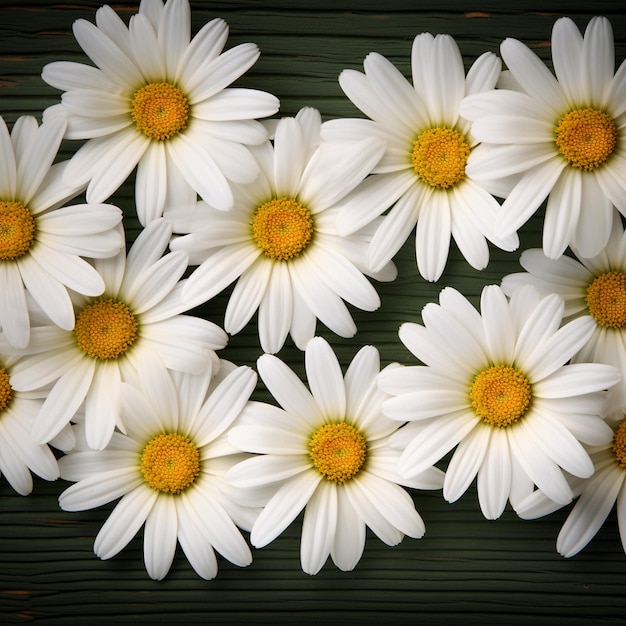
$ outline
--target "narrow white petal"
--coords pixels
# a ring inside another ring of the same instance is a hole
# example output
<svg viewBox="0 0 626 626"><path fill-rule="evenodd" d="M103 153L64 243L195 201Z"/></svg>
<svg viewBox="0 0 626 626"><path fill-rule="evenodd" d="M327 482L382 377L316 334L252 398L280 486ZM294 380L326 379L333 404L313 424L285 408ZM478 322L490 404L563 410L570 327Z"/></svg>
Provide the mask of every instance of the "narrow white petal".
<svg viewBox="0 0 626 626"><path fill-rule="evenodd" d="M137 169L135 188L135 199L138 218L143 227L162 216L165 203L167 180L165 148L164 142L153 141L148 146L143 156L139 161Z"/></svg>
<svg viewBox="0 0 626 626"><path fill-rule="evenodd" d="M337 518L338 511L337 498L337 486L323 481L314 492L306 506L302 526L301 536L300 557L303 571L311 576L317 574L327 559L333 546L337 524L341 522Z"/></svg>
<svg viewBox="0 0 626 626"><path fill-rule="evenodd" d="M478 422L478 418L466 412L459 412L437 418L427 425L420 436L414 439L403 452L399 462L398 469L402 476L410 478L419 474L440 460L466 436L471 432Z"/></svg>
<svg viewBox="0 0 626 626"><path fill-rule="evenodd" d="M262 547L271 542L283 532L307 504L320 482L321 478L315 471L303 472L298 476L293 478L282 485L263 510L257 519L251 531L250 540L253 546Z"/></svg>
<svg viewBox="0 0 626 626"><path fill-rule="evenodd" d="M332 419L340 419L345 416L346 406L345 388L341 368L331 346L321 336L311 340L307 346L305 353L305 367L311 392L320 408L322 415Z"/></svg>
<svg viewBox="0 0 626 626"><path fill-rule="evenodd" d="M156 499L152 508L146 519L144 530L144 562L149 576L155 580L162 580L170 569L176 549L178 524L176 507L173 498L162 497Z"/></svg>
<svg viewBox="0 0 626 626"><path fill-rule="evenodd" d="M511 330L513 326L509 304L504 293L498 286L487 286L482 290L480 307L482 315L483 326L489 354L494 363L512 363L514 358L515 337Z"/></svg>
<svg viewBox="0 0 626 626"><path fill-rule="evenodd" d="M489 447L492 433L495 429L483 423L479 422L470 434L460 442L450 460L446 469L443 487L443 496L449 502L455 502L464 494L482 466Z"/></svg>
<svg viewBox="0 0 626 626"><path fill-rule="evenodd" d="M426 200L421 209L416 231L416 249L417 263L420 274L428 281L437 281L443 272L448 256L451 232L451 220L449 200L446 192L433 192Z"/></svg>
<svg viewBox="0 0 626 626"><path fill-rule="evenodd" d="M256 266L271 267L271 275L264 294L260 302L258 320L258 329L261 346L264 352L273 354L279 351L283 346L291 325L293 314L293 301L291 284L288 267L283 263L261 263ZM246 307L247 312L253 307ZM252 303L257 304L253 299ZM260 286L264 286L262 281Z"/></svg>
<svg viewBox="0 0 626 626"><path fill-rule="evenodd" d="M533 384L533 394L541 398L565 398L589 393L609 388L617 382L620 378L619 372L612 366L598 363L589 364L585 363L576 363L563 366L547 377ZM602 404L598 398L596 404L598 413L601 412Z"/></svg>
<svg viewBox="0 0 626 626"><path fill-rule="evenodd" d="M126 494L116 506L94 540L94 552L100 559L107 559L113 557L125 547L137 533L149 514L158 496L157 492L143 485Z"/></svg>
<svg viewBox="0 0 626 626"><path fill-rule="evenodd" d="M135 489L142 484L143 480L139 472L134 472L128 466L106 471L101 471L70 486L59 497L59 504L64 511L76 511L92 509L106 504Z"/></svg>
<svg viewBox="0 0 626 626"><path fill-rule="evenodd" d="M484 460L479 470L477 484L478 496L481 510L486 519L498 519L504 511L509 495L511 486L511 463L507 436L503 429L494 428Z"/></svg>
<svg viewBox="0 0 626 626"><path fill-rule="evenodd" d="M597 533L610 513L624 484L624 473L622 469L617 467L612 467L597 474L586 483L585 489L563 525L557 539L557 550L563 557L571 557L581 551Z"/></svg>
<svg viewBox="0 0 626 626"><path fill-rule="evenodd" d="M366 524L359 517L344 489L337 489L337 525L330 554L334 564L343 571L352 571L360 559L364 550L366 533Z"/></svg>
<svg viewBox="0 0 626 626"><path fill-rule="evenodd" d="M115 361L98 363L95 369L91 386L85 398L85 413L86 433L88 445L93 449L104 450L110 440L116 424L119 420L120 408L120 388L121 382L119 365Z"/></svg>
<svg viewBox="0 0 626 626"><path fill-rule="evenodd" d="M305 166L303 146L304 140L301 127L294 118L285 118L280 120L275 131L273 157L274 173L274 188L278 196L296 197L299 189L301 177Z"/></svg>
<svg viewBox="0 0 626 626"><path fill-rule="evenodd" d="M68 422L72 419L82 403L88 392L93 378L96 363L91 359L85 358L70 370L61 376L48 395L33 426L33 438L40 443L45 443L57 435Z"/></svg>
<svg viewBox="0 0 626 626"><path fill-rule="evenodd" d="M268 298L267 294L269 282L281 282L283 278L282 273L282 264L267 262L263 257L254 262L238 279L228 301L224 318L224 329L231 334L236 334L242 330L250 320L258 308L262 300ZM270 326L267 330L268 337L276 334L276 339L281 336L282 323L278 323L276 330L273 326L274 322L269 314L264 323ZM273 292L278 292L275 297L279 297L282 312L286 313L287 305L283 298L288 285L282 284L282 291L277 285L272 285ZM278 277L277 281L272 278L275 273ZM264 347L264 352L273 352ZM274 345L268 342L268 348ZM264 333L259 329L260 336ZM267 308L269 313L270 308L268 303ZM264 322L258 321L261 326Z"/></svg>
<svg viewBox="0 0 626 626"><path fill-rule="evenodd" d="M502 57L509 70L527 93L543 102L554 111L558 113L566 108L567 103L556 79L550 72L539 57L520 41L508 37L500 46Z"/></svg>
<svg viewBox="0 0 626 626"><path fill-rule="evenodd" d="M496 235L504 237L518 230L535 212L551 191L566 165L565 160L555 158L535 168L526 173L515 186L504 202L494 227Z"/></svg>
<svg viewBox="0 0 626 626"><path fill-rule="evenodd" d="M0 267L0 292L3 296L0 300L0 325L8 342L16 348L24 348L28 344L30 335L30 323L24 285L17 264L10 262L1 262Z"/></svg>
<svg viewBox="0 0 626 626"><path fill-rule="evenodd" d="M3 118L0 118L0 195L5 198L15 198L17 181L17 165L13 146L6 123Z"/></svg>
<svg viewBox="0 0 626 626"><path fill-rule="evenodd" d="M265 385L276 400L286 412L293 415L314 427L319 426L320 408L310 392L294 371L282 361L273 355L262 355L257 362L257 369Z"/></svg>
<svg viewBox="0 0 626 626"><path fill-rule="evenodd" d="M245 271L256 259L261 253L259 249L247 243L226 247L210 256L206 261L196 268L187 281L183 293L183 299L192 307L207 301L219 293Z"/></svg>

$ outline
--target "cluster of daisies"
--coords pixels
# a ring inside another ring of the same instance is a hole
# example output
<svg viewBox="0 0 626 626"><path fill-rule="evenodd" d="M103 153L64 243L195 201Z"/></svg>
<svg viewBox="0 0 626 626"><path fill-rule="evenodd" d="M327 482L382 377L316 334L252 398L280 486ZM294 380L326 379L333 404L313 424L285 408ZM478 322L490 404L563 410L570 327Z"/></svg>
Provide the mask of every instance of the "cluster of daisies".
<svg viewBox="0 0 626 626"><path fill-rule="evenodd" d="M58 498L63 510L80 511L118 501L95 539L94 552L104 560L118 554L143 527L145 567L153 579L165 577L179 544L197 575L210 580L218 573L216 553L240 567L252 562L251 544L258 549L276 539L302 513L300 566L313 575L330 559L342 570L353 570L363 553L367 527L388 546L426 532L410 490L442 490L445 501L457 501L475 480L480 508L486 519L498 519L508 504L522 519L546 515L578 498L559 535L556 549L566 557L578 553L597 532L615 503L626 547L626 331L626 237L620 214L626 215L626 63L615 72L613 34L606 18L592 18L583 35L568 17L557 20L551 37L554 74L522 42L506 38L498 55L487 51L466 71L458 48L451 36L418 34L411 51L412 84L384 57L373 52L364 59L364 71L344 70L338 83L364 117L323 121L319 111L305 107L294 117L274 118L280 101L264 91L229 86L257 62L259 48L247 42L224 51L229 29L222 19L211 20L192 37L189 0L143 0L127 25L108 5L73 25L74 35L93 65L60 61L44 66L42 80L63 92L59 103L44 111L42 124L27 116L0 130L0 471L19 495L32 492L32 475L73 482ZM521 271L483 289L478 309L451 287L421 311L422 323L403 323L398 335L416 364L382 366L378 349L364 345L344 369L327 340L315 336L318 320L339 337L352 337L357 330L347 304L369 312L381 305L373 281L393 281L398 273L392 259L414 231L417 269L425 280L438 281L446 265L451 237L469 265L479 271L489 263L489 244L510 252L519 247L518 230L546 202L542 248L522 252ZM223 360L217 352L256 315L261 355L255 369ZM121 210L107 201L134 171L136 213L142 229L127 250ZM221 327L188 312L233 285ZM288 338L303 352L306 384L278 355ZM57 161L61 140L84 140L68 161ZM259 376L275 403L253 400Z"/></svg>

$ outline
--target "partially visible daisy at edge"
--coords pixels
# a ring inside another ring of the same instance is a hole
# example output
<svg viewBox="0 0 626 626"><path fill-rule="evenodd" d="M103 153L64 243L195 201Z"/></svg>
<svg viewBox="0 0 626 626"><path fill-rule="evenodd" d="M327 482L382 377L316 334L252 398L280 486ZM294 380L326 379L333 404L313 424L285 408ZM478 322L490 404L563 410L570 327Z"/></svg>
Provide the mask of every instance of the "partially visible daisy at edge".
<svg viewBox="0 0 626 626"><path fill-rule="evenodd" d="M4 121L0 116L0 324L8 343L17 348L26 347L30 336L30 317L27 294L38 304L49 320L67 330L72 330L75 321L69 290L90 296L101 294L105 284L95 269L84 258L111 257L123 248L123 238L117 228L122 219L121 209L109 204L78 204L71 206L64 205L83 191L84 186L64 182L69 161L54 164L66 126L65 120L60 118L39 124L33 116L21 116L15 122L10 133Z"/></svg>
<svg viewBox="0 0 626 626"><path fill-rule="evenodd" d="M387 545L397 545L405 535L420 539L426 529L411 497L401 485L421 489L440 489L444 475L438 468L428 467L410 479L401 479L396 470L399 452L389 447L389 438L401 425L382 416L380 405L388 396L375 387L380 368L379 353L373 346L365 346L356 354L343 377L338 360L327 341L316 336L305 347L305 365L310 391L285 363L273 355L265 354L258 359L257 366L261 378L281 407L257 402L250 403L242 413L240 423L230 431L229 440L236 448L260 455L235 465L226 475L226 480L237 486L253 489L272 488L273 493L251 529L251 543L256 547L263 547L278 537L304 508L301 536L300 558L303 571L314 576L330 556L337 567L345 571L353 570L363 554L367 526Z"/></svg>
<svg viewBox="0 0 626 626"><path fill-rule="evenodd" d="M472 177L489 184L503 177L517 176L519 180L504 201L495 226L496 235L507 236L517 231L536 211L547 197L542 246L547 257L558 258L570 244L587 258L599 254L608 240L614 206L626 216L626 63L614 73L615 59L612 27L605 17L595 17L589 22L583 37L572 19L562 17L555 22L552 33L551 48L555 76L532 51L520 41L508 37L501 45L501 54L509 70L501 88L468 97L461 104L461 113L472 121L471 132L484 144L468 159L467 170Z"/></svg>
<svg viewBox="0 0 626 626"><path fill-rule="evenodd" d="M143 226L160 216L169 199L174 199L189 186L218 209L228 210L233 201L230 183L250 182L258 175L258 169L247 148L247 144L259 144L267 139L267 131L256 119L274 114L280 106L277 97L259 90L227 87L246 72L259 58L259 49L254 43L243 43L223 53L229 26L221 19L210 20L192 39L189 0L141 0L138 14L131 16L128 28L111 7L106 5L96 11L96 25L79 18L72 27L77 42L96 66L57 60L43 67L42 78L51 86L64 91L61 103L44 111L44 120L62 114L68 118L67 139L89 139L72 157L65 179L87 185L87 201L100 202L110 196L137 166L135 194L138 217Z"/></svg>
<svg viewBox="0 0 626 626"><path fill-rule="evenodd" d="M516 233L504 238L494 236L493 224L500 205L489 191L505 196L509 186L500 182L490 189L477 183L466 169L466 163L477 143L470 132L470 123L459 115L459 105L464 96L493 89L501 71L501 63L494 53L485 53L476 60L466 76L460 52L452 36L423 33L414 38L411 55L413 85L381 54L371 53L364 60L365 73L344 69L339 78L341 87L351 101L371 119L336 119L324 124L323 138L330 140L370 137L384 139L388 146L372 175L340 204L338 231L344 235L354 232L391 207L372 239L369 255L370 268L378 271L397 253L414 228L417 267L421 275L429 281L439 280L448 257L451 235L468 263L476 269L483 269L489 262L488 241L509 252L519 245Z"/></svg>
<svg viewBox="0 0 626 626"><path fill-rule="evenodd" d="M43 402L43 393L29 393L17 391L13 388L11 379L12 367L17 359L0 353L0 471L15 491L21 495L27 495L32 492L33 484L31 472L48 481L56 480L60 475L56 457L47 444L39 444L34 442L31 435L31 429ZM57 449L67 452L72 449L75 443L74 434L68 424L50 443ZM0 332L0 345L4 343Z"/></svg>
<svg viewBox="0 0 626 626"><path fill-rule="evenodd" d="M170 226L161 217L142 230L127 254L125 250L111 259L95 260L95 266L106 285L102 296L95 298L75 296L76 326L69 331L50 325L33 326L29 346L15 354L22 356L13 369L13 386L20 391L33 391L50 384L50 389L33 426L33 439L40 443L48 442L70 421L84 404L87 443L93 448L101 449L107 445L116 426L123 431L124 426L120 416L120 393L122 381L135 381L138 359L145 352L172 369L197 373L216 364L218 358L215 351L226 346L227 336L223 330L208 320L180 314L188 308L180 297L184 282L180 280L187 267L188 257L182 252L164 254L171 236Z"/></svg>
<svg viewBox="0 0 626 626"><path fill-rule="evenodd" d="M619 420L609 420L614 430L613 440L605 445L588 449L594 465L594 474L585 480L575 479L570 480L575 495L579 497L565 521L557 537L556 546L557 552L567 558L573 557L586 547L602 527L615 505L622 548L626 553L626 421L623 417ZM518 513L524 519L535 519L549 514L559 509L562 505L555 503L540 492L535 492L520 504Z"/></svg>
<svg viewBox="0 0 626 626"><path fill-rule="evenodd" d="M523 252L519 262L526 272L510 274L502 278L502 288L508 296L523 285L532 285L544 294L555 293L564 298L566 319L589 315L594 320L595 329L588 341L571 360L575 362L591 362L606 363L617 367L622 373L621 382L609 389L609 414L626 412L626 235L619 216L616 211L606 247L594 258L585 258L574 249L575 258L565 255L557 259L549 259L541 249L530 249Z"/></svg>
<svg viewBox="0 0 626 626"><path fill-rule="evenodd" d="M384 415L408 424L392 437L391 443L402 449L398 470L402 476L411 478L455 449L446 467L443 495L448 502L458 501L476 477L479 506L486 519L497 519L509 501L514 509L536 486L555 501L566 505L574 496L563 472L585 478L593 474L593 465L582 443L599 446L611 440L611 428L605 423L606 395L604 391L619 381L619 371L609 365L593 363L567 364L594 332L594 321L586 315L561 326L564 301L556 294L541 297L533 287L518 289L508 301L500 287L493 285L483 288L479 313L461 293L449 287L440 292L439 304L429 302L422 311L423 324L403 323L398 333L403 344L424 364L383 371L378 383L382 390L394 396L381 405Z"/></svg>
<svg viewBox="0 0 626 626"><path fill-rule="evenodd" d="M221 367L195 374L168 371L159 361L143 353L136 383L122 385L122 412L127 434L115 432L106 450L89 450L82 425L75 426L78 442L76 448L59 461L62 479L75 482L58 497L61 508L68 511L93 509L120 498L94 541L94 553L102 559L109 559L119 553L133 538L144 524L143 547L145 567L151 578L159 580L165 577L170 569L178 542L192 567L201 578L212 579L217 575L218 565L215 550L235 565L246 567L252 560L250 549L236 526L249 530L258 513L257 509L237 503L237 489L224 482L224 473L244 456L226 442L227 433L246 403L256 383L256 374L248 367L221 361Z"/></svg>
<svg viewBox="0 0 626 626"><path fill-rule="evenodd" d="M384 150L384 143L376 138L327 144L320 140L321 115L316 109L305 107L294 117L283 118L277 124L273 141L251 149L262 171L254 183L234 186L235 202L231 211L222 212L202 203L195 207L184 207L165 211L165 218L172 222L174 232L183 234L171 242L171 250L184 250L190 254L190 265L198 265L188 279L182 295L191 307L209 300L236 281L225 312L224 328L233 335L243 329L257 310L260 343L264 352L273 353L280 351L289 333L300 350L315 335L317 318L335 333L343 337L353 337L357 329L345 301L362 310L372 311L380 307L380 297L365 275L384 281L392 281L398 273L391 262L375 273L368 270L367 251L375 223L343 238L335 230L336 205L369 174Z"/></svg>

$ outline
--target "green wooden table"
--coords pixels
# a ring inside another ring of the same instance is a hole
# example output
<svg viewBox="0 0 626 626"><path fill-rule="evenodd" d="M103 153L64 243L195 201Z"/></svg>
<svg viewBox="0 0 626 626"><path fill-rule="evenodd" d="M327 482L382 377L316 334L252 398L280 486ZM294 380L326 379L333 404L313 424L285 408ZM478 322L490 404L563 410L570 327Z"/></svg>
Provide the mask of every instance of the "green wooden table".
<svg viewBox="0 0 626 626"><path fill-rule="evenodd" d="M613 513L599 534L581 554L567 561L555 553L555 539L569 508L537 521L521 521L509 508L497 522L482 518L473 487L457 504L446 504L439 491L414 493L416 504L426 523L426 537L388 548L370 534L363 557L354 572L344 573L327 564L315 578L302 573L299 563L299 518L274 544L254 552L253 565L242 570L220 559L218 577L210 582L198 578L180 551L165 581L151 581L144 570L140 535L114 559L104 562L92 555L93 540L112 506L82 513L65 513L57 505L57 496L68 485L37 480L29 497L17 496L3 478L0 482L0 623L39 622L52 625L107 623L116 618L122 623L371 623L594 624L622 621L626 610L626 562ZM261 47L261 59L238 83L272 92L281 99L281 115L292 115L305 104L319 108L324 119L359 115L341 90L336 78L343 68L362 69L363 57L372 50L385 55L409 77L411 41L421 31L454 35L468 65L483 51L495 51L505 36L520 38L548 61L551 28L558 16L569 15L583 28L593 15L604 14L613 22L618 63L626 57L626 8L621 1L571 2L548 0L463 2L456 0L318 0L310 3L297 0L191 0L194 32L211 17L224 17L232 28L228 46L251 40ZM88 61L72 37L71 24L79 16L93 21L99 0L0 0L0 113L10 124L21 114L40 116L44 108L59 101L59 93L40 80L41 67L54 60ZM429 285L417 275L412 241L396 257L400 277L392 283L376 283L383 305L375 314L352 309L359 331L353 339L341 340L321 327L318 332L329 339L345 365L361 345L374 343L385 361L414 362L396 335L402 321L419 321L421 308L449 284L475 301L483 287L518 269L519 252L540 244L541 215L524 226L519 251L510 254L492 248L490 265L480 273L471 269L453 245L446 271L438 283ZM231 341L221 355L237 363L253 365L261 352L253 323ZM127 183L110 201L123 208L129 240L139 231L132 202L132 185ZM203 306L196 312L222 325L227 293ZM301 374L303 354L288 343L279 355ZM112 6L126 19L137 10L138 2L116 2ZM67 158L76 145L66 142L61 155ZM260 389L256 397L267 400Z"/></svg>

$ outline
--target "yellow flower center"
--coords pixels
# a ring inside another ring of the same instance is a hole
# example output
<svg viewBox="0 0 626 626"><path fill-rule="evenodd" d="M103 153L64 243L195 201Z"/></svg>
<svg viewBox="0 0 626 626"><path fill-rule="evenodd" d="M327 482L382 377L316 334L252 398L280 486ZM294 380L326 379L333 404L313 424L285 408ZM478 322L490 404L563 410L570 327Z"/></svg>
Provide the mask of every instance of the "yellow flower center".
<svg viewBox="0 0 626 626"><path fill-rule="evenodd" d="M616 458L618 465L624 469L626 469L626 418L619 425L614 434L612 446L612 451Z"/></svg>
<svg viewBox="0 0 626 626"><path fill-rule="evenodd" d="M273 199L257 208L252 219L252 235L255 242L268 258L278 261L285 261L299 256L311 242L314 230L313 220L310 211L299 202L290 198L283 197L277 199Z"/></svg>
<svg viewBox="0 0 626 626"><path fill-rule="evenodd" d="M447 189L460 181L464 178L466 165L470 152L470 148L464 136L457 131L449 128L432 128L423 132L413 144L412 163L415 172L424 182L437 189Z"/></svg>
<svg viewBox="0 0 626 626"><path fill-rule="evenodd" d="M587 288L586 301L589 313L600 326L611 328L622 328L626 326L626 273L611 271L597 277Z"/></svg>
<svg viewBox="0 0 626 626"><path fill-rule="evenodd" d="M188 438L175 433L157 435L147 443L141 455L140 469L146 483L154 489L166 494L179 494L193 484L200 471L200 455L196 446Z"/></svg>
<svg viewBox="0 0 626 626"><path fill-rule="evenodd" d="M569 163L573 167L590 171L603 164L616 148L617 140L617 127L615 121L605 112L590 108L570 111L557 122L555 133L555 142L560 152Z"/></svg>
<svg viewBox="0 0 626 626"><path fill-rule="evenodd" d="M10 383L10 377L5 368L0 366L0 412L4 411L10 405L13 398L13 390Z"/></svg>
<svg viewBox="0 0 626 626"><path fill-rule="evenodd" d="M116 359L130 348L137 338L138 324L137 319L128 306L122 302L112 298L96 300L84 308L77 316L74 330L78 346L90 357L103 360L109 360Z"/></svg>
<svg viewBox="0 0 626 626"><path fill-rule="evenodd" d="M328 480L341 484L353 478L360 470L365 462L367 450L366 440L358 430L345 422L334 424L326 424L314 432L309 441L309 456L313 464L320 474Z"/></svg>
<svg viewBox="0 0 626 626"><path fill-rule="evenodd" d="M17 259L26 254L29 250L33 243L35 234L36 226L35 221L30 212L21 202L11 201L0 201L0 261L12 261Z"/></svg>
<svg viewBox="0 0 626 626"><path fill-rule="evenodd" d="M169 83L162 82L160 83L149 83L135 92L131 101L131 117L137 129L151 139L163 141L175 135L186 127L189 119L190 106L187 97L180 89Z"/></svg>
<svg viewBox="0 0 626 626"><path fill-rule="evenodd" d="M474 379L469 393L472 406L479 417L487 424L497 427L506 427L517 422L528 410L532 396L530 382L520 370L509 366L492 366L480 372Z"/></svg>

